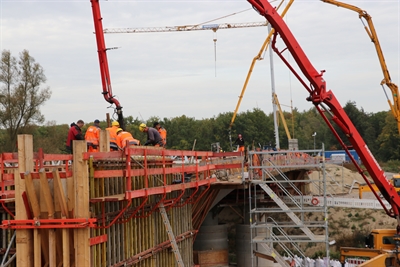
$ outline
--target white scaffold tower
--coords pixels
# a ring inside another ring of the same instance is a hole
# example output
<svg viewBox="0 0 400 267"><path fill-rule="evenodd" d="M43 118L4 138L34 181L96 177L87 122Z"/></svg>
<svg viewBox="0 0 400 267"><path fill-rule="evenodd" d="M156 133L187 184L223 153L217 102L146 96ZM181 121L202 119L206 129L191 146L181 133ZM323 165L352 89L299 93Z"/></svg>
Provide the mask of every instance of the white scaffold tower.
<svg viewBox="0 0 400 267"><path fill-rule="evenodd" d="M263 151L249 151L248 155L249 165L248 169L250 182L249 193L250 227L252 259L252 267L259 267L258 262L264 259L269 259L285 267L291 266L287 258L293 259L296 266L303 266L301 259L305 259L304 248L319 243L325 243L326 259L329 259L328 220L327 199L327 188L325 170L324 148L322 144L322 149L313 150ZM323 175L319 176L317 180L308 179L306 173L313 170L320 170ZM318 188L319 196L312 199L311 203L303 200L310 198L309 192L311 187Z"/></svg>

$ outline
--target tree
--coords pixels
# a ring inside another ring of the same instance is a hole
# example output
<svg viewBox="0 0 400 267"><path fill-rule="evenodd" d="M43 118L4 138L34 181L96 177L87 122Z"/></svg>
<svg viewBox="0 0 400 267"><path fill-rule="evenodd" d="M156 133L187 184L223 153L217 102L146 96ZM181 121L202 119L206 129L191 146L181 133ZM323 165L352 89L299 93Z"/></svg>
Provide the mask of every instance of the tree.
<svg viewBox="0 0 400 267"><path fill-rule="evenodd" d="M44 122L44 117L40 111L40 107L51 97L51 90L47 87L41 87L47 81L41 64L36 63L34 58L30 56L29 51L23 50L20 54L18 59L12 56L10 50L3 50L0 65L0 126L6 129L8 140L6 148L14 152L16 145L17 135L24 132L32 124Z"/></svg>

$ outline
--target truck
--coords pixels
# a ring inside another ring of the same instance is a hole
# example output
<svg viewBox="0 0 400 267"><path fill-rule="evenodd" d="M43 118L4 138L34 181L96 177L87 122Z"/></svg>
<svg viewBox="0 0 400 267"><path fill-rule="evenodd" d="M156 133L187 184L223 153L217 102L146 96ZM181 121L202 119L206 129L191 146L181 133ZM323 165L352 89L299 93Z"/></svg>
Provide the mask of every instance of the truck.
<svg viewBox="0 0 400 267"><path fill-rule="evenodd" d="M308 92L309 96L305 99L313 104L352 162L383 208L387 215L397 220L398 224L396 228L386 232L379 230L371 232L374 248L360 248L359 255L363 254L371 256L371 260L360 266L378 266L387 267L400 266L398 254L398 249L400 242L400 197L397 192L394 183L392 184L386 177L384 172L370 151L367 145L337 99L332 91L328 89L326 81L323 77L325 70L317 71L312 64L296 39L282 18L271 4L266 0L247 0L259 14L267 19L275 31L271 43L272 49L285 64ZM351 148L356 151L373 181L376 187L391 206L391 209L386 207L369 180L366 176L365 170L362 169L350 152ZM290 53L306 80L300 75L282 53L287 50ZM277 40L278 34L286 47L278 49L277 44ZM391 244L383 244L383 237L387 235L392 238ZM336 129L342 132L347 139L343 141ZM374 254L374 250L382 250L382 254ZM382 245L388 245L386 250ZM381 243L382 248L378 248Z"/></svg>

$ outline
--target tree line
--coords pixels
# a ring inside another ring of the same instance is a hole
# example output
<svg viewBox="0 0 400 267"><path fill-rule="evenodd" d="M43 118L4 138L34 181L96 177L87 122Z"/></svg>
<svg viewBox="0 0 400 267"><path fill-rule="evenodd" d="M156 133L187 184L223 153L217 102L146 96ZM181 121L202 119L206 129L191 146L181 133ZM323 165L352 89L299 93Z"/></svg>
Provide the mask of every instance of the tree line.
<svg viewBox="0 0 400 267"><path fill-rule="evenodd" d="M0 152L13 152L17 149L17 134L34 134L34 149L42 148L45 153L65 153L65 146L69 125L65 124L60 125L53 121L45 123L45 119L39 108L51 97L51 90L43 84L47 81L43 69L26 50L22 51L16 59L9 50L3 50L0 63ZM211 118L197 119L183 115L178 117L170 118L150 117L145 123L151 127L156 120L167 130L167 149L211 151L211 144L218 142L224 151L230 151L230 133L234 142L240 132L246 141L246 146L255 147L274 144L275 140L273 113L267 114L260 109L256 108L238 114L230 132L228 128L234 112L221 113ZM396 122L391 112L387 111L372 113L365 112L363 108L358 108L355 102L350 101L345 104L344 109L361 135L376 159L383 162L400 160L400 136L398 132ZM299 150L314 149L314 137L317 150L321 148L323 142L326 150L343 149L314 107L308 110L302 111L295 109L291 112L283 112L286 121L293 139L298 139ZM143 143L147 140L145 134L140 132L138 127L143 121L128 115L125 119L126 130ZM288 138L281 122L279 126L280 149L288 149ZM106 129L107 125L105 120L100 123L102 129ZM337 130L342 139L349 145L345 136ZM90 123L86 123L82 130L84 134Z"/></svg>
<svg viewBox="0 0 400 267"><path fill-rule="evenodd" d="M213 143L219 142L224 151L231 151L228 128L233 112L225 112L211 118L197 119L183 115L178 117L168 118L151 117L145 123L152 128L154 122L158 121L168 132L167 149L210 151ZM357 107L355 102L347 102L344 109L358 130L374 156L380 161L400 160L400 145L396 122L391 112L385 111L374 113L368 113ZM314 107L301 112L294 108L293 113L283 112L292 138L298 139L299 150L314 149L314 140L313 133L316 132L315 140L316 148L321 148L323 142L326 150L342 149L339 143ZM269 145L275 143L273 113L267 114L259 108L239 113L231 130L233 142L239 133L243 135L247 146L254 147ZM25 128L19 133L34 134L34 149L42 148L45 153L65 153L65 146L69 125L65 124L59 125L54 122L49 122L44 125L38 125L32 124ZM125 119L126 130L143 143L146 141L146 134L139 131L138 127L143 121L128 115ZM3 151L14 151L10 139L9 132L5 129L0 129L0 143ZM288 149L288 139L284 127L280 123L279 128L280 145L281 149ZM107 128L107 124L105 120L99 122L102 129ZM84 124L83 133L94 122ZM338 130L339 134L346 144L347 138Z"/></svg>

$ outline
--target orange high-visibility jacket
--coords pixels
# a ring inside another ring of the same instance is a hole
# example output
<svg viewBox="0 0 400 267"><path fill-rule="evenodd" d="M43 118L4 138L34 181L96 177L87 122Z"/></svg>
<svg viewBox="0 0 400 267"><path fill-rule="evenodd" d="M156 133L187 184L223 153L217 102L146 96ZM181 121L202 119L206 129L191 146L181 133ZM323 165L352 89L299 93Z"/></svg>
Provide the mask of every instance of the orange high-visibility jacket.
<svg viewBox="0 0 400 267"><path fill-rule="evenodd" d="M125 131L121 131L117 136L117 145L121 148L125 148L126 146L127 140L129 143L129 145L139 145L140 143L140 141L136 139L134 139L131 133Z"/></svg>
<svg viewBox="0 0 400 267"><path fill-rule="evenodd" d="M167 133L166 129L161 127L158 129L158 133L159 132L161 137L163 141L163 144L166 145Z"/></svg>
<svg viewBox="0 0 400 267"><path fill-rule="evenodd" d="M116 132L119 127L117 126L113 126L105 129L109 132L110 136L110 143L114 143L117 144L117 134Z"/></svg>
<svg viewBox="0 0 400 267"><path fill-rule="evenodd" d="M88 128L85 135L85 140L89 143L93 144L94 145L99 145L100 132L100 128L96 126L93 125Z"/></svg>

